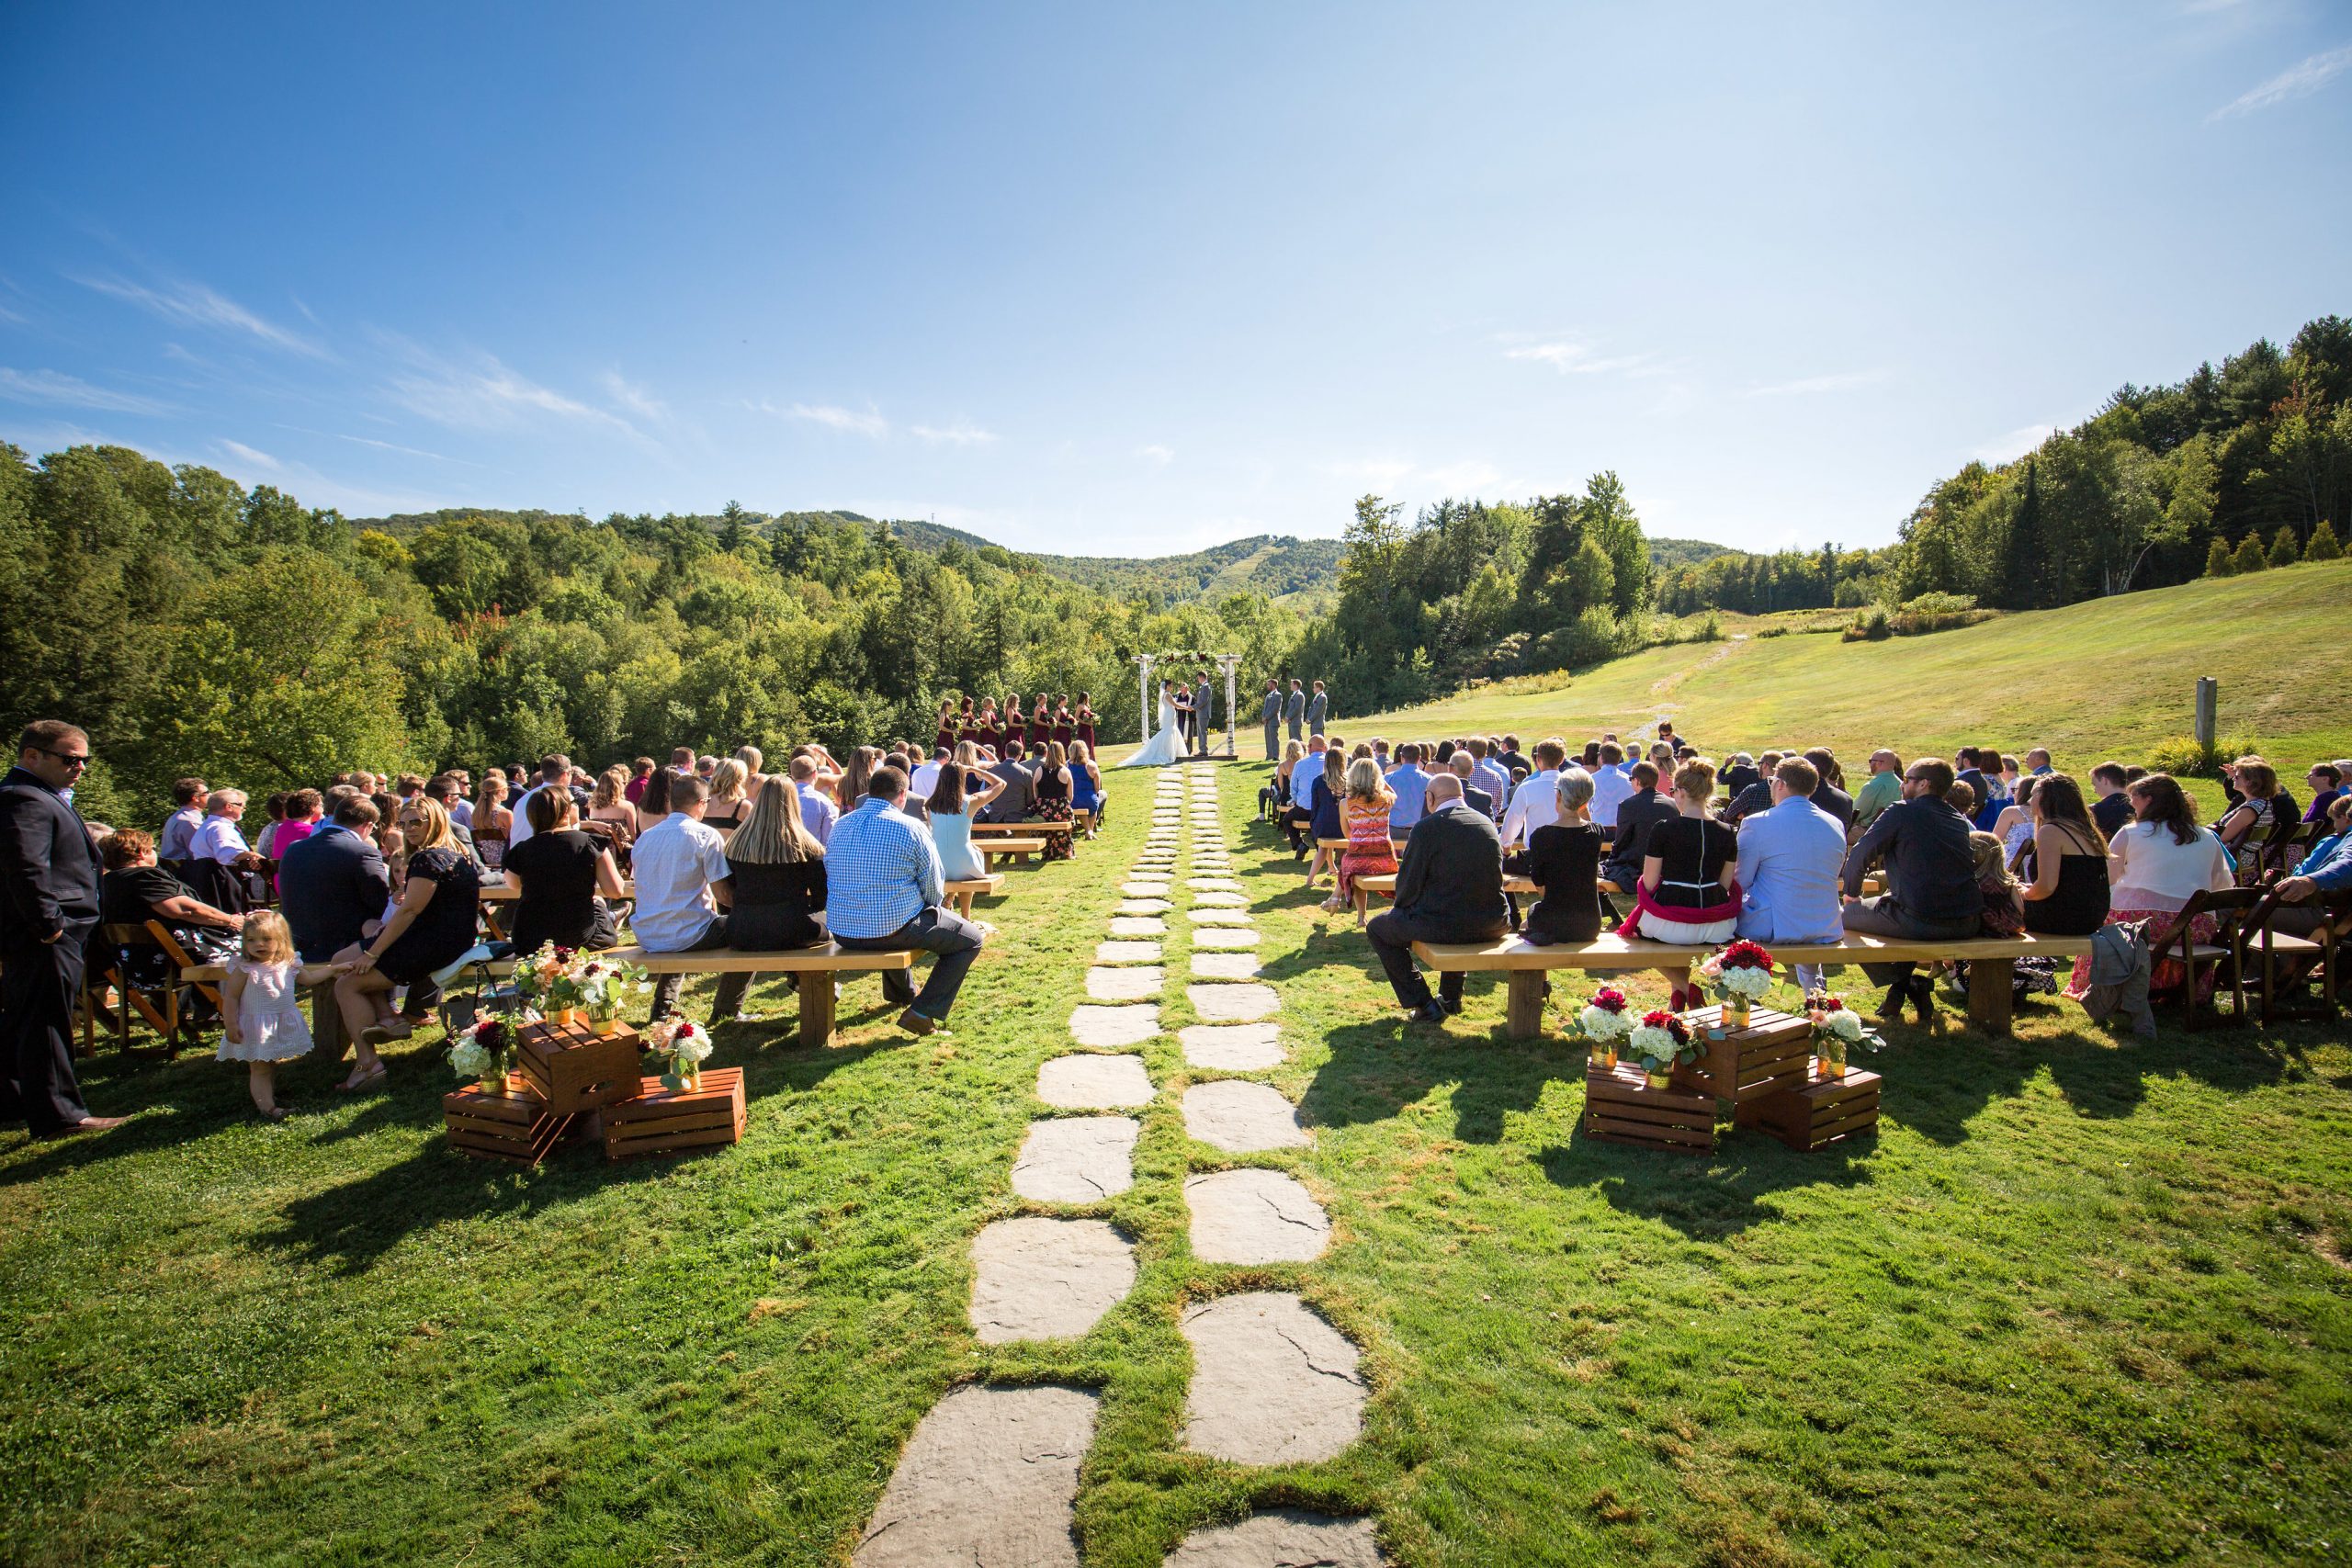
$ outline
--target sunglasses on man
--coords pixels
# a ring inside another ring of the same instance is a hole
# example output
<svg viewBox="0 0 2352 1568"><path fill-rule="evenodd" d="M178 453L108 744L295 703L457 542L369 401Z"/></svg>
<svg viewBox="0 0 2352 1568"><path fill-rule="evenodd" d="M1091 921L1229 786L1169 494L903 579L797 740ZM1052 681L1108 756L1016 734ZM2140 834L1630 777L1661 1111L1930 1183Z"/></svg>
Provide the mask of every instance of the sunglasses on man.
<svg viewBox="0 0 2352 1568"><path fill-rule="evenodd" d="M37 747L32 749L51 757L70 768L86 769L94 759L91 753L71 754Z"/></svg>

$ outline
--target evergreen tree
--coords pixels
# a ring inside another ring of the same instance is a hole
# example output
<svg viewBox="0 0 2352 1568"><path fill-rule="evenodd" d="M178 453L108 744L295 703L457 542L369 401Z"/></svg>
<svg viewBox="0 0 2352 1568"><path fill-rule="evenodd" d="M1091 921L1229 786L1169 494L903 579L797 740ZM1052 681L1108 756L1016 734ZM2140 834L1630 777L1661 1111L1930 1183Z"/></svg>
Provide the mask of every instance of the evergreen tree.
<svg viewBox="0 0 2352 1568"><path fill-rule="evenodd" d="M2324 518L2318 523L2304 550L2304 559L2311 561L2330 561L2341 558L2343 550L2330 522Z"/></svg>
<svg viewBox="0 0 2352 1568"><path fill-rule="evenodd" d="M2002 592L2011 607L2025 609L2043 607L2046 599L2042 589L2050 575L2037 459L2028 456L2022 496L2010 527Z"/></svg>
<svg viewBox="0 0 2352 1568"><path fill-rule="evenodd" d="M2226 541L2217 535L2211 540L2208 554L2204 575L2209 578L2223 578L2233 575L2235 570L2233 554Z"/></svg>
<svg viewBox="0 0 2352 1568"><path fill-rule="evenodd" d="M2250 533L2240 545L2233 558L2234 573L2243 574L2263 570L2268 563L2258 535Z"/></svg>
<svg viewBox="0 0 2352 1568"><path fill-rule="evenodd" d="M2267 558L2269 566L2283 567L2297 564L2301 558L2300 542L2292 525L2282 525L2278 530Z"/></svg>

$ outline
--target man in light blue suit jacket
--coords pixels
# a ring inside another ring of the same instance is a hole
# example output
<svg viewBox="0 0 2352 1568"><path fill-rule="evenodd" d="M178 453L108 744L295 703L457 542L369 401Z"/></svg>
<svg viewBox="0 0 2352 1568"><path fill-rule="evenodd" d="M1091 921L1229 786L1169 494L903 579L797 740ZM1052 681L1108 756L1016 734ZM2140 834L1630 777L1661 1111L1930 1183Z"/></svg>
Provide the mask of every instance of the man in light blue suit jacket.
<svg viewBox="0 0 2352 1568"><path fill-rule="evenodd" d="M1768 945L1837 942L1843 935L1840 875L1846 853L1845 831L1837 818L1812 804L1810 797L1820 778L1815 766L1800 756L1781 761L1771 780L1772 807L1746 816L1738 829L1737 867L1744 896L1736 934ZM1796 980L1808 993L1821 987L1820 965L1797 965Z"/></svg>

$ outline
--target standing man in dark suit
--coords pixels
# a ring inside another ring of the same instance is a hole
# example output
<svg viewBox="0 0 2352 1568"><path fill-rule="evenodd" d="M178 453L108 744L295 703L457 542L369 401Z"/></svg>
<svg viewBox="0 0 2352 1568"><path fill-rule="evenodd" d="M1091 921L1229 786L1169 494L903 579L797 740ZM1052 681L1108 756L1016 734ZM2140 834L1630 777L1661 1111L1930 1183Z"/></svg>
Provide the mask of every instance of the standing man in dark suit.
<svg viewBox="0 0 2352 1568"><path fill-rule="evenodd" d="M1194 754L1206 757L1209 747L1209 732L1213 726L1214 711L1214 695L1206 671L1196 671L1194 680L1195 705L1193 727Z"/></svg>
<svg viewBox="0 0 2352 1568"><path fill-rule="evenodd" d="M1280 761L1280 722L1283 705L1278 680L1269 678L1261 707L1266 759L1269 762Z"/></svg>
<svg viewBox="0 0 2352 1568"><path fill-rule="evenodd" d="M17 764L0 782L0 1121L24 1120L35 1137L50 1138L119 1126L125 1118L93 1117L83 1100L74 1068L71 1034L74 1009L82 988L85 946L98 923L100 861L87 829L63 794L86 771L92 751L86 733L60 720L39 720L21 732Z"/></svg>
<svg viewBox="0 0 2352 1568"><path fill-rule="evenodd" d="M289 848L280 865L279 879L281 908L292 931L299 953L305 963L327 963L345 947L369 939L384 914L390 896L389 874L373 838L379 818L376 807L366 795L338 792L328 817L311 835Z"/></svg>
<svg viewBox="0 0 2352 1568"><path fill-rule="evenodd" d="M1306 697L1299 680L1292 678L1284 706L1284 715L1289 739L1302 740L1306 708Z"/></svg>
<svg viewBox="0 0 2352 1568"><path fill-rule="evenodd" d="M1323 682L1317 680L1312 684L1312 693L1308 699L1306 713L1309 732L1313 737L1325 735L1329 710L1329 697Z"/></svg>
<svg viewBox="0 0 2352 1568"><path fill-rule="evenodd" d="M1432 997L1410 953L1413 942L1451 942L1493 940L1507 931L1509 913L1503 891L1500 840L1493 821L1464 804L1459 780L1450 772L1432 776L1427 787L1427 813L1412 829L1398 873L1393 909L1372 918L1365 931L1400 1005L1409 1010L1416 1021L1442 1023L1448 1014L1460 1012L1466 974L1455 972L1441 975L1441 1000Z"/></svg>

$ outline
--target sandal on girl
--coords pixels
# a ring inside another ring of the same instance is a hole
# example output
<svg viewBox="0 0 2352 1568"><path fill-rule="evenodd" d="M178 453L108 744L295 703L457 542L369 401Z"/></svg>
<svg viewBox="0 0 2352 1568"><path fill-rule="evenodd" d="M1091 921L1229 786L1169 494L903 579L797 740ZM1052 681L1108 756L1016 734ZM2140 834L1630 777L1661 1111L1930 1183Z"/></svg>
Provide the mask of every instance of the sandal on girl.
<svg viewBox="0 0 2352 1568"><path fill-rule="evenodd" d="M383 1082L387 1076L387 1068L380 1061L372 1070L347 1079L338 1087L341 1091L348 1093L359 1091L375 1086Z"/></svg>

